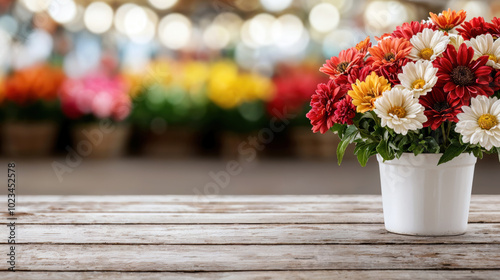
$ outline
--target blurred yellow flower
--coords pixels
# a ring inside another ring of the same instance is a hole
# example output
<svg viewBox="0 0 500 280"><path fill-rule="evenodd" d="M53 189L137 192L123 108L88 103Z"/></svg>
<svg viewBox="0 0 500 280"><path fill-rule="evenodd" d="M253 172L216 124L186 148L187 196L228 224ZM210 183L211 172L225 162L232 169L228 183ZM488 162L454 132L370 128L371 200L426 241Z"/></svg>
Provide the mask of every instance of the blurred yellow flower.
<svg viewBox="0 0 500 280"><path fill-rule="evenodd" d="M198 61L189 61L184 64L183 67L181 81L182 87L186 89L186 91L192 94L199 94L206 84L210 73L209 67L207 63Z"/></svg>
<svg viewBox="0 0 500 280"><path fill-rule="evenodd" d="M212 65L208 85L208 96L210 100L220 107L226 109L233 108L245 102L250 102L260 100L266 100L270 98L272 93L272 84L269 79L253 73L240 73L236 64L230 61L220 61Z"/></svg>

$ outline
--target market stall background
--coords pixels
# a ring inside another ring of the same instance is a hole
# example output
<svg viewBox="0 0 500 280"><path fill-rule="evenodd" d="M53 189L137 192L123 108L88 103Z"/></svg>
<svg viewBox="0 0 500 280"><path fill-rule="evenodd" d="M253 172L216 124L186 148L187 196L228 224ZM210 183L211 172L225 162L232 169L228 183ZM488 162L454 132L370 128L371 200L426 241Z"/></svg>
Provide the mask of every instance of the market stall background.
<svg viewBox="0 0 500 280"><path fill-rule="evenodd" d="M176 171L186 175L175 177L187 187L169 191L192 194L198 184L202 190L210 169L225 169L225 164L233 160L253 166L252 178L263 176L261 184L270 185L259 192L278 192L272 186L281 186L282 192L307 192L307 188L275 178L265 177L263 170L306 170L322 186L313 193L378 192L376 188L368 190L366 181L358 181L359 187L343 190L330 189L328 172L372 172L376 164L367 171L353 165L335 170L336 136L313 134L306 116L310 98L318 83L329 79L317 70L324 60L368 37L373 38L393 29L404 22L426 19L429 11L437 13L446 8L467 10L468 19L481 15L488 21L495 16L500 17L500 3L496 1L375 1L321 0L200 1L152 0L144 1L0 0L0 104L2 160L25 162L28 170L45 170L33 181L45 186L68 184L75 186L68 193L74 193L76 186L92 185L99 189L119 181L112 171L90 184L87 174L96 174L96 170L88 166L116 166L116 174L147 165L149 176L157 178L150 184L157 184L170 178L159 176L167 165L185 166ZM488 171L499 167L491 158L484 161ZM242 193L259 193L258 189L250 190L242 186ZM198 181L190 181L196 171L201 174ZM42 192L51 187L31 187ZM282 186L293 185L293 191ZM118 194L124 189L114 187ZM122 186L131 180L123 179ZM51 193L61 192L57 187Z"/></svg>

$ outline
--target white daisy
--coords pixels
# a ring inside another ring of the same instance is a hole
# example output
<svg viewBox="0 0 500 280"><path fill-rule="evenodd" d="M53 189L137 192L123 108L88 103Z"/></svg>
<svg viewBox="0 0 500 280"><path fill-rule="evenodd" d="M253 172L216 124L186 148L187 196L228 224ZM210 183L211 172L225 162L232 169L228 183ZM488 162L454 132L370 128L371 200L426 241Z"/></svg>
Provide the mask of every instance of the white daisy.
<svg viewBox="0 0 500 280"><path fill-rule="evenodd" d="M449 44L453 45L458 52L458 50L461 44L465 42L465 41L461 35L455 34L449 34L450 43Z"/></svg>
<svg viewBox="0 0 500 280"><path fill-rule="evenodd" d="M431 29L426 28L421 32L414 35L410 40L413 47L408 57L413 60L428 60L432 61L434 60L445 51L449 42L449 37L445 35L443 31L434 31Z"/></svg>
<svg viewBox="0 0 500 280"><path fill-rule="evenodd" d="M398 134L406 135L409 130L416 130L423 127L423 123L427 121L427 118L424 114L424 108L408 89L394 88L389 91L384 92L382 96L375 101L375 107L374 111L381 120L381 124L384 128L386 126L391 128Z"/></svg>
<svg viewBox="0 0 500 280"><path fill-rule="evenodd" d="M433 64L429 61L424 60L420 60L416 62L410 62L402 67L402 73L398 74L398 77L401 83L398 87L406 88L412 92L415 98L419 98L421 95L425 95L432 90L438 79L436 75L438 69L433 67Z"/></svg>
<svg viewBox="0 0 500 280"><path fill-rule="evenodd" d="M491 66L497 69L500 69L500 40L494 40L491 34L483 34L485 35L480 35L475 38L471 38L469 42L468 40L466 43L468 47L472 47L474 50L474 60L482 56L488 56L489 58L487 65Z"/></svg>
<svg viewBox="0 0 500 280"><path fill-rule="evenodd" d="M463 112L457 115L459 121L456 126L455 131L461 134L463 142L467 142L473 144L478 144L489 151L493 147L500 147L500 102L497 97L490 98L483 96L478 96L471 99L471 105L462 107Z"/></svg>

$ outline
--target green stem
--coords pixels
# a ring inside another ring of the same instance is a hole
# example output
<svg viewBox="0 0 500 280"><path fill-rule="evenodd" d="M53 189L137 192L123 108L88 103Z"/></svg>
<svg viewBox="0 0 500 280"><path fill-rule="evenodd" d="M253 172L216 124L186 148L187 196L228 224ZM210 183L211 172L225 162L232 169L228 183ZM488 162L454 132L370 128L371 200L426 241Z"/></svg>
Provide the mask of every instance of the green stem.
<svg viewBox="0 0 500 280"><path fill-rule="evenodd" d="M354 126L355 126L362 137L368 138L372 140L373 141L377 142L378 140L377 138L373 136L368 133L367 133L362 129L354 122Z"/></svg>
<svg viewBox="0 0 500 280"><path fill-rule="evenodd" d="M447 132L446 131L447 139L450 139L450 135L452 124L449 120L447 123L448 123Z"/></svg>
<svg viewBox="0 0 500 280"><path fill-rule="evenodd" d="M447 147L446 142L447 144L447 135L445 129L445 124L444 121L441 125L441 127L443 138L443 145L445 149Z"/></svg>
<svg viewBox="0 0 500 280"><path fill-rule="evenodd" d="M373 116L373 120L376 122L377 126L380 126L380 122L377 115L376 114L373 110L369 112L371 113L370 114Z"/></svg>

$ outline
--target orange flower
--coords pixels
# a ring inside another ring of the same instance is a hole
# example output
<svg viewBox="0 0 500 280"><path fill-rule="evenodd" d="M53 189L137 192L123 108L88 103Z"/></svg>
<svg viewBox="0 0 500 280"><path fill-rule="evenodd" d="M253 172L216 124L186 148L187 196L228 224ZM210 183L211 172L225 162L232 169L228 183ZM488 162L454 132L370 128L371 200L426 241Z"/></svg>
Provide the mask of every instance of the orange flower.
<svg viewBox="0 0 500 280"><path fill-rule="evenodd" d="M10 100L21 105L38 100L50 101L57 98L59 89L65 77L61 70L45 64L37 65L14 72L13 74L6 78L4 90L5 90L5 99Z"/></svg>
<svg viewBox="0 0 500 280"><path fill-rule="evenodd" d="M368 50L372 57L370 58L373 62L372 66L377 69L381 66L386 64L390 64L406 57L410 53L412 46L409 41L403 38L395 38L393 39L386 39L379 41L378 45L370 48Z"/></svg>
<svg viewBox="0 0 500 280"><path fill-rule="evenodd" d="M453 10L449 9L446 12L446 10L441 13L442 14L437 15L431 12L430 15L431 19L435 25L437 25L440 29L444 31L448 31L461 24L466 18L466 13L463 9L457 12Z"/></svg>
<svg viewBox="0 0 500 280"><path fill-rule="evenodd" d="M358 51L362 53L366 53L367 51L372 45L370 41L370 37L368 35L364 40L358 43L355 47Z"/></svg>

